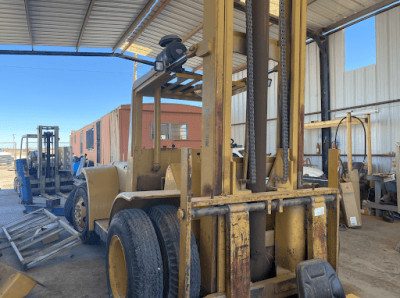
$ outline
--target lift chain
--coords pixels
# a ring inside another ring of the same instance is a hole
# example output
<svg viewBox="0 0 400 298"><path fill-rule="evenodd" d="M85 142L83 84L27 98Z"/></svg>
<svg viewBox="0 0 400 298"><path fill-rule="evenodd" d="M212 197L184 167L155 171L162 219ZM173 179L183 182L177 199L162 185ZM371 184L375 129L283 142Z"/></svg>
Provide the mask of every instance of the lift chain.
<svg viewBox="0 0 400 298"><path fill-rule="evenodd" d="M253 42L253 31L252 8L252 0L246 0L246 24L247 46L247 91L248 105L247 103L248 111L248 124L249 146L249 178L250 184L256 184L256 169L255 146L255 131L254 98L254 75Z"/></svg>
<svg viewBox="0 0 400 298"><path fill-rule="evenodd" d="M285 0L280 0L279 24L280 36L280 57L281 79L281 88L282 112L282 136L283 158L283 176L282 183L286 183L288 178L288 174L289 168L288 159L289 137L288 139L289 131L289 123L288 119L289 109L288 90L287 81L287 75L286 52L286 39L287 37L285 15Z"/></svg>

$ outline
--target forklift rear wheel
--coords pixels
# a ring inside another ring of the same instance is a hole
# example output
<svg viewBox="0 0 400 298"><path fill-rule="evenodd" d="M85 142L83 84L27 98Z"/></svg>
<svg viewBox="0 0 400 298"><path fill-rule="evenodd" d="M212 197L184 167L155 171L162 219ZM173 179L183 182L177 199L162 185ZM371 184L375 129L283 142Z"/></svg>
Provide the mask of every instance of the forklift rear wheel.
<svg viewBox="0 0 400 298"><path fill-rule="evenodd" d="M110 297L162 297L163 293L163 267L161 254L157 239L156 233L150 220L146 213L139 209L128 209L118 212L112 219L108 233L107 242L106 266L107 272L107 278Z"/></svg>
<svg viewBox="0 0 400 298"><path fill-rule="evenodd" d="M180 227L180 223L177 217L178 208L171 205L160 205L148 209L147 212L152 222L157 234L163 260L164 270L164 297L178 297L179 265ZM201 284L200 283L201 276L200 271L200 262L198 249L195 237L192 231L191 242L190 295L190 297L199 297Z"/></svg>
<svg viewBox="0 0 400 298"><path fill-rule="evenodd" d="M64 207L64 216L72 225L73 223L73 210L74 198L77 188L76 186L73 186L73 188L71 192L69 193L68 197L65 202Z"/></svg>
<svg viewBox="0 0 400 298"><path fill-rule="evenodd" d="M75 229L81 234L80 236L83 243L90 244L97 243L98 239L97 233L96 235L94 231L89 231L89 213L88 204L87 185L85 182L77 187L74 198L73 203L73 208L72 212L73 218L73 225Z"/></svg>

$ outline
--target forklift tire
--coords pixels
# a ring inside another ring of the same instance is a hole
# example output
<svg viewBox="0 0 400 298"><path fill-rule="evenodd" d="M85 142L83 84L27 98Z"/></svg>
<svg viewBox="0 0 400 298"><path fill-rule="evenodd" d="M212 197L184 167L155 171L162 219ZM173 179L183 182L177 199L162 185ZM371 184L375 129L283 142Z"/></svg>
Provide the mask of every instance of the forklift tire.
<svg viewBox="0 0 400 298"><path fill-rule="evenodd" d="M72 190L69 194L68 197L65 202L64 207L64 216L67 220L69 223L73 224L73 211L72 213L74 197L76 192L77 188L75 185Z"/></svg>
<svg viewBox="0 0 400 298"><path fill-rule="evenodd" d="M108 233L107 239L106 268L109 293L110 297L162 297L163 293L163 266L161 254L157 239L157 236L150 219L144 211L139 209L128 209L118 212L112 219Z"/></svg>
<svg viewBox="0 0 400 298"><path fill-rule="evenodd" d="M164 268L164 297L178 297L179 269L179 256L180 236L179 232L180 228L180 223L177 217L178 208L171 205L160 205L146 210L152 222L157 234L163 260ZM193 232L192 231L191 244L190 293L190 297L199 297L200 293L200 282L201 278L199 252Z"/></svg>
<svg viewBox="0 0 400 298"><path fill-rule="evenodd" d="M80 233L80 237L83 243L88 244L94 244L100 239L94 231L89 231L89 212L88 205L87 184L83 183L77 187L74 198L73 202L72 213L73 225L75 229Z"/></svg>

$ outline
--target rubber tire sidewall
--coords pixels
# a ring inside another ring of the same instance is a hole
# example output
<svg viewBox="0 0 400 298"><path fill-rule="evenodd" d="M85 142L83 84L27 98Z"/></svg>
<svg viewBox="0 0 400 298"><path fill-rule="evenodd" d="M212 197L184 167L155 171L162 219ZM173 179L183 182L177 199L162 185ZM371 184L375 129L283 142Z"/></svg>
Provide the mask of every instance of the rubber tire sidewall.
<svg viewBox="0 0 400 298"><path fill-rule="evenodd" d="M162 297L163 293L163 264L160 249L158 243L157 236L150 219L144 211L139 209L127 209L118 212L113 218L108 231L106 253L106 268L108 288L110 297L113 297L109 279L109 246L113 236L117 235L121 241L124 249L126 265L127 265L128 285L128 293L127 297Z"/></svg>
<svg viewBox="0 0 400 298"><path fill-rule="evenodd" d="M86 207L86 225L82 232L80 232L80 237L83 243L88 244L94 244L98 242L99 238L95 232L93 231L89 231L89 228L90 218L88 201L87 188L87 183L83 183L77 187L74 198L73 202L72 213L73 225L75 229L75 230L80 231L79 230L75 221L75 208L77 201L80 196L82 196Z"/></svg>
<svg viewBox="0 0 400 298"><path fill-rule="evenodd" d="M74 205L74 199L77 188L76 186L73 186L73 188L71 192L69 193L68 197L65 202L64 207L64 216L67 220L69 222L72 224L73 224L73 215L72 213Z"/></svg>
<svg viewBox="0 0 400 298"><path fill-rule="evenodd" d="M178 208L171 205L160 205L148 209L147 213L151 219L154 227L157 234L158 240L163 258L164 266L164 297L178 297L179 269L180 223L177 217ZM201 284L201 274L199 252L193 232L191 234L191 261L190 284L190 297L199 297Z"/></svg>

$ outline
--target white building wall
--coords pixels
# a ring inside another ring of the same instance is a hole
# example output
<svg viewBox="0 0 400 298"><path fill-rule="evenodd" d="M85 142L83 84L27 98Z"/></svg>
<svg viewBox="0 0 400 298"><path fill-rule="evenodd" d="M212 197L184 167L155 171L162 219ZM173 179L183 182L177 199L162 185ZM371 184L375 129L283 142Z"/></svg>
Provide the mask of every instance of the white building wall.
<svg viewBox="0 0 400 298"><path fill-rule="evenodd" d="M376 16L376 64L363 67L349 71L345 71L345 46L344 29L330 36L330 50L331 106L332 110L361 105L377 103L376 106L351 109L355 112L366 109L370 110L376 108L380 112L371 115L371 128L372 150L373 154L385 155L394 152L394 143L400 141L400 103L384 104L378 104L385 101L400 99L400 7L391 10ZM352 134L353 154L364 154L364 135L362 126L358 125L353 128ZM373 157L374 171L383 172L392 170L392 157ZM338 134L338 142L341 153L346 154L346 128L340 128ZM330 113L333 120L336 116L350 110ZM363 157L354 157L355 161L362 161ZM336 130L332 129L333 138Z"/></svg>
<svg viewBox="0 0 400 298"><path fill-rule="evenodd" d="M391 10L376 16L376 64L345 72L345 46L344 29L329 36L329 52L331 100L331 110L361 105L400 99L400 6ZM379 104L375 107L352 109L355 111L378 108L380 112L371 116L372 153L383 155L394 152L394 142L400 142L400 103ZM306 62L305 111L305 122L321 120L320 114L307 115L308 113L321 112L320 100L321 96L319 64L319 51L316 43L307 44ZM267 123L267 153L275 154L276 142L277 89L277 73L270 75L273 83L269 89ZM232 137L240 145L244 145L245 128L246 92L232 97ZM322 134L321 130L305 131L305 154L315 154L317 143L321 144ZM353 144L353 154L364 154L364 133L361 125L353 126L352 140ZM392 166L392 157L373 157L374 171L390 171ZM346 128L340 128L338 132L338 144L342 154L346 154ZM321 156L309 156L313 166L321 167ZM233 75L234 81L246 77L246 70ZM331 118L335 119L337 114L343 114L349 109L331 113ZM362 161L363 157L354 157L354 161ZM336 129L332 129L332 138L334 138ZM345 156L341 160L346 161Z"/></svg>

